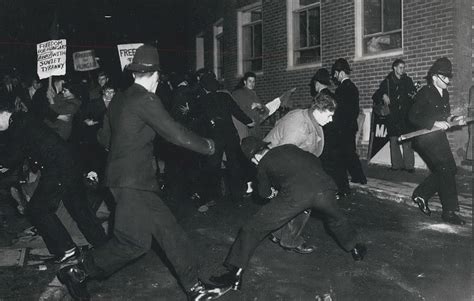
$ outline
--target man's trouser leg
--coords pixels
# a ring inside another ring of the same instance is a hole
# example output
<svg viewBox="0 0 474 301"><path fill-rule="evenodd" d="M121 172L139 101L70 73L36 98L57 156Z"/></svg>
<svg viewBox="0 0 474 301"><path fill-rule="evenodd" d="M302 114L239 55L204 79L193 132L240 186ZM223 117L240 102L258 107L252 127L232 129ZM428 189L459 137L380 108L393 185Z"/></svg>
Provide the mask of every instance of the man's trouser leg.
<svg viewBox="0 0 474 301"><path fill-rule="evenodd" d="M294 200L280 193L278 196L271 200L271 202L261 208L252 218L248 223L241 228L226 258L225 264L245 269L256 248L259 244L268 234L289 222L293 218L307 208L308 208L309 202Z"/></svg>
<svg viewBox="0 0 474 301"><path fill-rule="evenodd" d="M152 236L157 240L173 266L184 287L189 289L197 280L197 269L193 255L193 249L185 233L177 223L173 215L155 192L123 188L110 188L117 203L115 218L114 237L104 245L93 250L90 254L98 268L103 271L103 275L90 275L95 278L109 275L122 267L132 260L144 254L150 249Z"/></svg>
<svg viewBox="0 0 474 301"><path fill-rule="evenodd" d="M308 209L299 214L290 221L285 225L273 233L274 236L280 240L280 246L287 248L294 248L299 246L305 242L305 241L301 235L303 229L310 217L311 211L312 210Z"/></svg>
<svg viewBox="0 0 474 301"><path fill-rule="evenodd" d="M414 169L415 160L414 157L414 150L413 150L411 141L406 141L402 143L403 151L403 157L405 169L410 170Z"/></svg>
<svg viewBox="0 0 474 301"><path fill-rule="evenodd" d="M97 247L104 243L108 239L105 232L100 222L93 212L88 203L85 191L85 187L79 182L72 183L66 187L66 192L63 199L63 203L69 213L88 242L95 247ZM80 179L76 180L80 182Z"/></svg>
<svg viewBox="0 0 474 301"><path fill-rule="evenodd" d="M394 169L400 169L404 168L404 162L400 148L400 146L398 143L398 137L394 136L390 136L392 137L389 137L390 141L389 140L390 146L391 167Z"/></svg>
<svg viewBox="0 0 474 301"><path fill-rule="evenodd" d="M50 253L57 256L62 255L66 251L76 247L70 235L55 213L56 213L59 204L62 188L56 180L44 175L41 179L29 203L28 202L27 212L34 227L35 226L42 237Z"/></svg>
<svg viewBox="0 0 474 301"><path fill-rule="evenodd" d="M349 251L354 248L357 240L357 233L350 224L345 216L338 206L334 195L329 189L316 194L313 198L312 207L319 212L323 213L325 221L327 224L329 231L333 233L338 242L344 250Z"/></svg>

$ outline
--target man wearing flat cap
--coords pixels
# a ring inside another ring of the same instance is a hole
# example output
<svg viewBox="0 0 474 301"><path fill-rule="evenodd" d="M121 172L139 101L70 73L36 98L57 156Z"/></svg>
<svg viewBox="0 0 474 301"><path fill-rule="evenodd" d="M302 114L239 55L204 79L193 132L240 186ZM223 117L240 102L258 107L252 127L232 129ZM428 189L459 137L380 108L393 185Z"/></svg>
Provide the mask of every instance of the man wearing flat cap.
<svg viewBox="0 0 474 301"><path fill-rule="evenodd" d="M159 187L152 165L153 155L153 140L156 134L177 145L208 156L214 153L214 141L197 136L182 126L170 117L155 93L159 80L159 56L156 48L148 45L143 45L137 49L132 62L126 68L133 72L134 84L123 93L116 96L106 112L108 122L104 122L104 130L110 132L110 150L105 175L105 182L114 196L116 203L114 236L106 244L84 255L84 259L75 265L63 267L58 273L59 280L66 285L73 298L82 300L90 298L86 285L87 278L98 278L107 277L133 260L146 253L151 247L152 237L156 239L174 268L180 283L186 291L189 301L204 297L209 298L213 296L198 279L197 265L193 255L193 247L184 231L177 223L175 218L157 194Z"/></svg>
<svg viewBox="0 0 474 301"><path fill-rule="evenodd" d="M354 260L362 260L366 253L366 248L363 244L357 243L357 234L337 205L333 191L333 180L323 171L319 159L309 152L305 151L293 144L287 144L268 149L269 142L265 142L258 138L251 136L243 139L241 147L246 157L257 165L258 192L261 197L270 199L270 202L262 207L240 230L228 254L224 264L229 271L222 275L209 278L217 287L232 287L235 291L241 288L243 271L246 269L255 250L262 240L273 231L284 225L307 208L312 208L322 214L329 229L344 250L351 253Z"/></svg>
<svg viewBox="0 0 474 301"><path fill-rule="evenodd" d="M431 214L428 204L429 199L437 193L440 199L442 207L442 219L449 224L464 225L465 221L455 214L459 207L455 177L457 167L445 132L451 125L447 122L457 121L460 126L466 123L464 117L451 115L447 88L453 75L451 62L448 58L443 57L436 60L430 68L426 77L428 84L421 89L416 95L413 106L409 112L409 119L415 130L424 129L441 128L442 130L419 136L414 139L414 147L426 163L431 173L422 183L415 188L412 197L413 201L417 204L422 212L427 215Z"/></svg>

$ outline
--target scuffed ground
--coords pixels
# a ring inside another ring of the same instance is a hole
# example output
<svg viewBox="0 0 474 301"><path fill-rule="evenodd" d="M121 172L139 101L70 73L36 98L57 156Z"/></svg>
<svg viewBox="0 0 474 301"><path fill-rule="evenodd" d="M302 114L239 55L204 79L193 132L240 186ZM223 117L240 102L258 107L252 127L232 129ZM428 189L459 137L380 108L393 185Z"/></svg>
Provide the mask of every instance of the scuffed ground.
<svg viewBox="0 0 474 301"><path fill-rule="evenodd" d="M470 283L472 230L468 227L455 227L442 224L438 215L427 217L414 208L361 195L357 195L350 200L341 201L341 205L349 218L360 233L361 240L367 244L369 253L363 262L354 262L349 254L344 252L326 232L320 220L316 218L311 219L304 233L309 242L316 244L319 248L311 255L301 255L285 251L266 240L259 246L244 276L242 292L231 292L218 300L427 300L471 300ZM196 255L202 265L201 274L204 279L215 273L223 272L221 264L239 227L258 209L259 205L249 202L239 205L223 200L204 214L192 211L180 221L194 243ZM89 283L89 289L95 300L185 300L185 296L157 253L151 252L129 265L104 282L93 281ZM47 271L40 271L34 266L10 268L0 268L0 300L37 300L54 278L55 267L49 264ZM61 288L53 287L47 300L68 300ZM158 245L153 247L160 254Z"/></svg>

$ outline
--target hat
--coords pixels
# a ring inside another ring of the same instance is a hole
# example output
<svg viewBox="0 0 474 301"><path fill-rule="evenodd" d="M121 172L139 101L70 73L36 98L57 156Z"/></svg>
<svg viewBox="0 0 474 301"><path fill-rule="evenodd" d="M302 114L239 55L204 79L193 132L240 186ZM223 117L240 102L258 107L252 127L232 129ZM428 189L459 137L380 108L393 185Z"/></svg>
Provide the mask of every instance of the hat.
<svg viewBox="0 0 474 301"><path fill-rule="evenodd" d="M350 73L351 69L350 70L350 66L346 59L342 58L338 58L335 62L332 67L332 73L333 75L335 71L343 71L346 73Z"/></svg>
<svg viewBox="0 0 474 301"><path fill-rule="evenodd" d="M452 65L449 59L445 57L444 57L437 59L430 68L428 72L429 76L433 75L434 74L438 74L443 75L450 78L453 76L452 71Z"/></svg>
<svg viewBox="0 0 474 301"><path fill-rule="evenodd" d="M131 71L138 72L151 72L160 70L160 65L158 52L156 48L152 46L148 45L142 45L137 49L133 58L132 62L126 66L126 69Z"/></svg>
<svg viewBox="0 0 474 301"><path fill-rule="evenodd" d="M249 159L250 159L257 153L268 146L271 142L266 142L259 138L251 136L250 136L243 139L241 144L241 148L245 156Z"/></svg>
<svg viewBox="0 0 474 301"><path fill-rule="evenodd" d="M200 79L200 83L202 87L208 91L213 92L217 91L219 87L219 83L216 79L213 73L205 73Z"/></svg>
<svg viewBox="0 0 474 301"><path fill-rule="evenodd" d="M327 86L331 85L330 80L330 75L328 70L324 68L321 68L315 73L311 80L311 82L313 85L316 81L322 83L320 84L329 85Z"/></svg>

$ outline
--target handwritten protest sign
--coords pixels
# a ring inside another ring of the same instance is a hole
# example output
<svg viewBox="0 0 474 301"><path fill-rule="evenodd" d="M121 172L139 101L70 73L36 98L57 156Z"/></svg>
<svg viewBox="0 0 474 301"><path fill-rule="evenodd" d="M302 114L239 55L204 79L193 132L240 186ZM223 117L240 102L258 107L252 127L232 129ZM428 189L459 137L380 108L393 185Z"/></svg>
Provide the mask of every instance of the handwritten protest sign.
<svg viewBox="0 0 474 301"><path fill-rule="evenodd" d="M85 50L87 51L74 52L73 54L74 68L76 71L87 71L94 70L99 68L99 65L96 59L94 50Z"/></svg>
<svg viewBox="0 0 474 301"><path fill-rule="evenodd" d="M37 59L38 63L37 68L37 72L40 79L47 78L52 76L65 75L66 73L66 42L65 38L60 40L52 40L44 42L37 44Z"/></svg>
<svg viewBox="0 0 474 301"><path fill-rule="evenodd" d="M132 62L133 57L135 53L136 49L143 45L143 43L136 43L132 44L121 44L117 45L122 71L125 67L125 66Z"/></svg>

